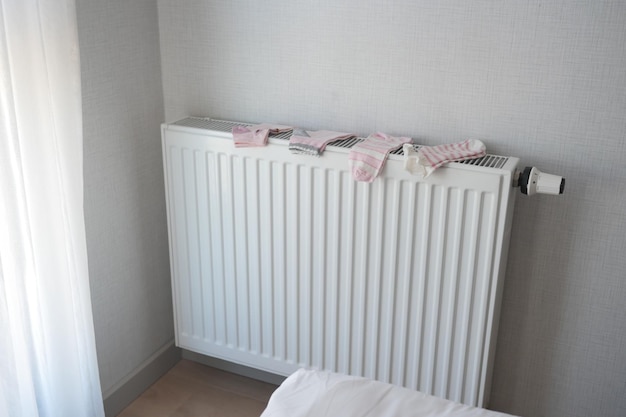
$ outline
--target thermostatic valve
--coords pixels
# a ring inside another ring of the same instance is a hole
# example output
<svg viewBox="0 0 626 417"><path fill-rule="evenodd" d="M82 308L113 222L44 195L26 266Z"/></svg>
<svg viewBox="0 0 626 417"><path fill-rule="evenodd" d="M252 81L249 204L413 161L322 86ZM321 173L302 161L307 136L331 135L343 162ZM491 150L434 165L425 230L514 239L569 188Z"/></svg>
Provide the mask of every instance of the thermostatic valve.
<svg viewBox="0 0 626 417"><path fill-rule="evenodd" d="M563 194L564 190L565 180L563 177L555 175L543 173L537 167L526 167L523 172L519 175L518 182L521 193L531 196L535 194L547 194L556 195Z"/></svg>

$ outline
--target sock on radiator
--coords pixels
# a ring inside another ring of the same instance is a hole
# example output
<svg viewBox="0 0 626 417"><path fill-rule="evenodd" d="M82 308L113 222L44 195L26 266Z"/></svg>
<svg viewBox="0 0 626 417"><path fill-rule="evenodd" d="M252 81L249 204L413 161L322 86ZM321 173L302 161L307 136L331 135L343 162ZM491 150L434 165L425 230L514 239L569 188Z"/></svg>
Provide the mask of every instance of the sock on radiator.
<svg viewBox="0 0 626 417"><path fill-rule="evenodd" d="M308 131L297 129L293 133L289 141L289 148L291 152L298 154L304 154L316 156L320 156L329 142L349 139L355 137L355 135L348 133L329 131L324 130L316 131Z"/></svg>
<svg viewBox="0 0 626 417"><path fill-rule="evenodd" d="M484 156L486 152L485 145L480 140L470 139L465 141L457 143L433 146L424 146L415 151L413 145L407 144L403 146L403 152L405 160L405 169L411 173L425 178L445 163L477 158Z"/></svg>
<svg viewBox="0 0 626 417"><path fill-rule="evenodd" d="M368 182L372 182L378 175L383 168L389 152L397 149L407 142L411 142L411 138L405 137L394 137L378 132L371 135L363 141L353 147L348 155L349 163L353 178L357 181Z"/></svg>
<svg viewBox="0 0 626 417"><path fill-rule="evenodd" d="M239 125L232 128L232 131L235 147L242 147L265 146L267 142L270 133L278 133L288 131L292 129L292 127L287 126L263 123L249 126L243 126Z"/></svg>

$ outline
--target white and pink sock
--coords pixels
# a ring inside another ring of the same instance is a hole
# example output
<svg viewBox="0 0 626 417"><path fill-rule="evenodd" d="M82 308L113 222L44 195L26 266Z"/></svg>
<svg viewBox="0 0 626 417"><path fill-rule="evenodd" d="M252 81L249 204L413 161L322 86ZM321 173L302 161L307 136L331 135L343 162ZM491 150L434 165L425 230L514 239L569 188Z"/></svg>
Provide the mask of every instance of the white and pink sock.
<svg viewBox="0 0 626 417"><path fill-rule="evenodd" d="M289 141L289 148L292 153L303 154L317 156L321 156L321 155L328 143L336 141L349 139L354 137L355 135L350 133L338 132L322 130L318 131L307 131L298 129L294 131Z"/></svg>
<svg viewBox="0 0 626 417"><path fill-rule="evenodd" d="M270 133L278 133L292 130L292 127L280 125L263 123L264 124L260 124L249 126L244 126L238 125L233 127L232 131L235 147L245 147L264 146L267 144L268 138Z"/></svg>
<svg viewBox="0 0 626 417"><path fill-rule="evenodd" d="M377 177L383 168L389 152L396 150L406 143L411 142L411 138L405 137L394 137L378 132L371 135L363 141L351 148L348 158L350 167L353 177L356 181L371 182Z"/></svg>
<svg viewBox="0 0 626 417"><path fill-rule="evenodd" d="M457 143L432 146L426 146L420 147L416 152L412 145L404 145L403 150L405 161L405 169L413 174L425 178L445 163L478 158L484 156L486 152L485 145L479 140L469 139L465 141Z"/></svg>

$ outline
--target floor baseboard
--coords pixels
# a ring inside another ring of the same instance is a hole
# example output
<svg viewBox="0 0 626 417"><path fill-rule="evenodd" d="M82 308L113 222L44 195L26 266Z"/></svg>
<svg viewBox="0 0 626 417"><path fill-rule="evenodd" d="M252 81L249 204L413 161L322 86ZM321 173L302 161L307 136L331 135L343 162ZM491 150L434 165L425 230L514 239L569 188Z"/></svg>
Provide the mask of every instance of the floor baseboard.
<svg viewBox="0 0 626 417"><path fill-rule="evenodd" d="M118 414L146 390L177 363L181 360L181 350L174 345L174 341L172 340L162 347L149 358L136 368L126 377L104 393L103 392L104 404L104 408L106 417L114 417Z"/></svg>

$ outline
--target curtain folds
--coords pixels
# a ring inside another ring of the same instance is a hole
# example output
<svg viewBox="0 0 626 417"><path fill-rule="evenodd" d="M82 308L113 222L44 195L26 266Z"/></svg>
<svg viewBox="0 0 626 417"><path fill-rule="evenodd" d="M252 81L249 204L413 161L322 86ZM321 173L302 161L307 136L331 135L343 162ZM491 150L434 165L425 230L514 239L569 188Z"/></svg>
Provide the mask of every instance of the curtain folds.
<svg viewBox="0 0 626 417"><path fill-rule="evenodd" d="M104 416L96 355L88 276L83 208L82 125L79 56L74 0L0 0L0 416Z"/></svg>

